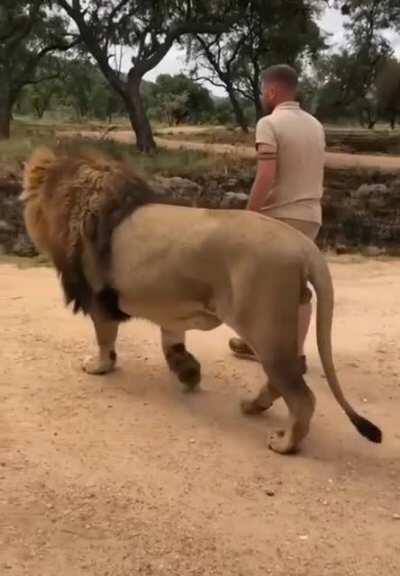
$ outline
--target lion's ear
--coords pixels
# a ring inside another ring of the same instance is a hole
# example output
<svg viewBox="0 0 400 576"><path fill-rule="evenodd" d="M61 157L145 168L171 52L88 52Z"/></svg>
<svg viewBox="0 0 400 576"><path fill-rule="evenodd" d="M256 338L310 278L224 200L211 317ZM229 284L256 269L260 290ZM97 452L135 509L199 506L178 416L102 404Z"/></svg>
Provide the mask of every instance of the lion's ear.
<svg viewBox="0 0 400 576"><path fill-rule="evenodd" d="M96 240L97 234L97 218L92 212L88 212L83 219L82 226L82 230L83 236L92 241Z"/></svg>

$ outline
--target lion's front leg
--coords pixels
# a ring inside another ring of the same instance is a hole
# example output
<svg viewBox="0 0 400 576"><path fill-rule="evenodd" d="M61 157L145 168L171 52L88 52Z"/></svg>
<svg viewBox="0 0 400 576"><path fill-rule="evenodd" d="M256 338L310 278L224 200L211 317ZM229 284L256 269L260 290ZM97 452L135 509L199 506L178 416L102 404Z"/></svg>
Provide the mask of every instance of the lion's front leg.
<svg viewBox="0 0 400 576"><path fill-rule="evenodd" d="M118 322L107 319L97 306L94 306L90 314L95 330L98 347L98 355L87 358L83 366L83 370L89 374L98 375L102 375L111 372L115 367L117 356L115 349L115 344L118 332L119 323Z"/></svg>
<svg viewBox="0 0 400 576"><path fill-rule="evenodd" d="M200 364L197 360L191 353L187 351L185 344L185 333L161 328L162 347L168 365L171 371L175 373L180 381L185 384L188 390L194 390L200 382L201 378L201 368Z"/></svg>

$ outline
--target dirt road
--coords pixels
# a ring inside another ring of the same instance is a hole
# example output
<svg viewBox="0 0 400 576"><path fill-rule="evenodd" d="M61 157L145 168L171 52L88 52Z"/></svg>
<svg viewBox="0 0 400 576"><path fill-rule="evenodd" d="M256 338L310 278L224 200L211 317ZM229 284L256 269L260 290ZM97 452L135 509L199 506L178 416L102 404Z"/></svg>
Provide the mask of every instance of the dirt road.
<svg viewBox="0 0 400 576"><path fill-rule="evenodd" d="M373 169L390 172L395 171L400 171L400 156L354 154L335 152L326 152L326 165L328 168L343 169ZM168 137L156 138L156 142L159 147L173 150L186 149L197 150L201 152L214 153L227 155L232 157L251 158L255 158L255 151L251 146L224 144L211 144L194 141L190 141L190 133L188 129L186 140L168 139ZM118 130L107 134L107 138L120 142L127 143L134 142L134 135L132 131ZM98 139L102 134L92 131L79 131L80 137ZM77 136L78 132L70 132L64 131L57 134L60 136Z"/></svg>
<svg viewBox="0 0 400 576"><path fill-rule="evenodd" d="M318 398L317 411L310 434L300 456L279 457L266 449L267 434L281 424L286 412L280 403L267 415L251 420L240 415L238 400L263 384L260 366L232 358L226 348L227 329L189 336L190 348L202 359L204 375L203 392L185 396L168 372L160 352L157 328L142 322L131 322L121 332L120 369L107 377L89 377L80 372L80 361L93 347L90 323L65 311L54 271L43 268L20 270L9 264L0 265L0 576L128 576L145 575L174 576L358 576L398 576L400 569L400 393L399 370L400 310L399 306L400 262L334 260L332 266L338 295L334 340L337 363L343 386L352 402L384 430L384 444L378 447L361 438L338 408L323 380L312 337L309 346L310 371L308 379Z"/></svg>

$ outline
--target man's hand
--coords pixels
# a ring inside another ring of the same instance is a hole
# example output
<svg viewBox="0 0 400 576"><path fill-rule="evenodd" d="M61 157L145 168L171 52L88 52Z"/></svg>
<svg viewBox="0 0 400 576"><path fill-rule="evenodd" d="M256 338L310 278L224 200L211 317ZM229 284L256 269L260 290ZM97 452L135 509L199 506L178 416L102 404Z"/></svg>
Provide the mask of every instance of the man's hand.
<svg viewBox="0 0 400 576"><path fill-rule="evenodd" d="M247 209L258 212L264 207L266 206L268 197L275 179L277 162L275 152L271 152L271 148L267 145L260 144L257 149L257 155L258 159L256 176L251 191Z"/></svg>

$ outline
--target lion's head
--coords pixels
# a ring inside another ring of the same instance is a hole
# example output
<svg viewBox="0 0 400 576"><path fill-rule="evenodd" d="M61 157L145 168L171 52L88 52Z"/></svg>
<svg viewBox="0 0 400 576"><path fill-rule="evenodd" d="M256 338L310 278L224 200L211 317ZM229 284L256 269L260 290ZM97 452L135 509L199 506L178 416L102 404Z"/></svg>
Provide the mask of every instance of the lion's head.
<svg viewBox="0 0 400 576"><path fill-rule="evenodd" d="M24 205L24 218L28 232L37 249L50 255L60 275L67 303L73 302L75 312L79 311L88 312L94 292L100 292L104 287L110 262L112 231L137 208L154 200L153 192L143 179L138 176L128 163L113 158L97 151L88 151L72 153L41 148L34 152L25 167L21 199ZM93 272L96 268L98 272L95 282Z"/></svg>

